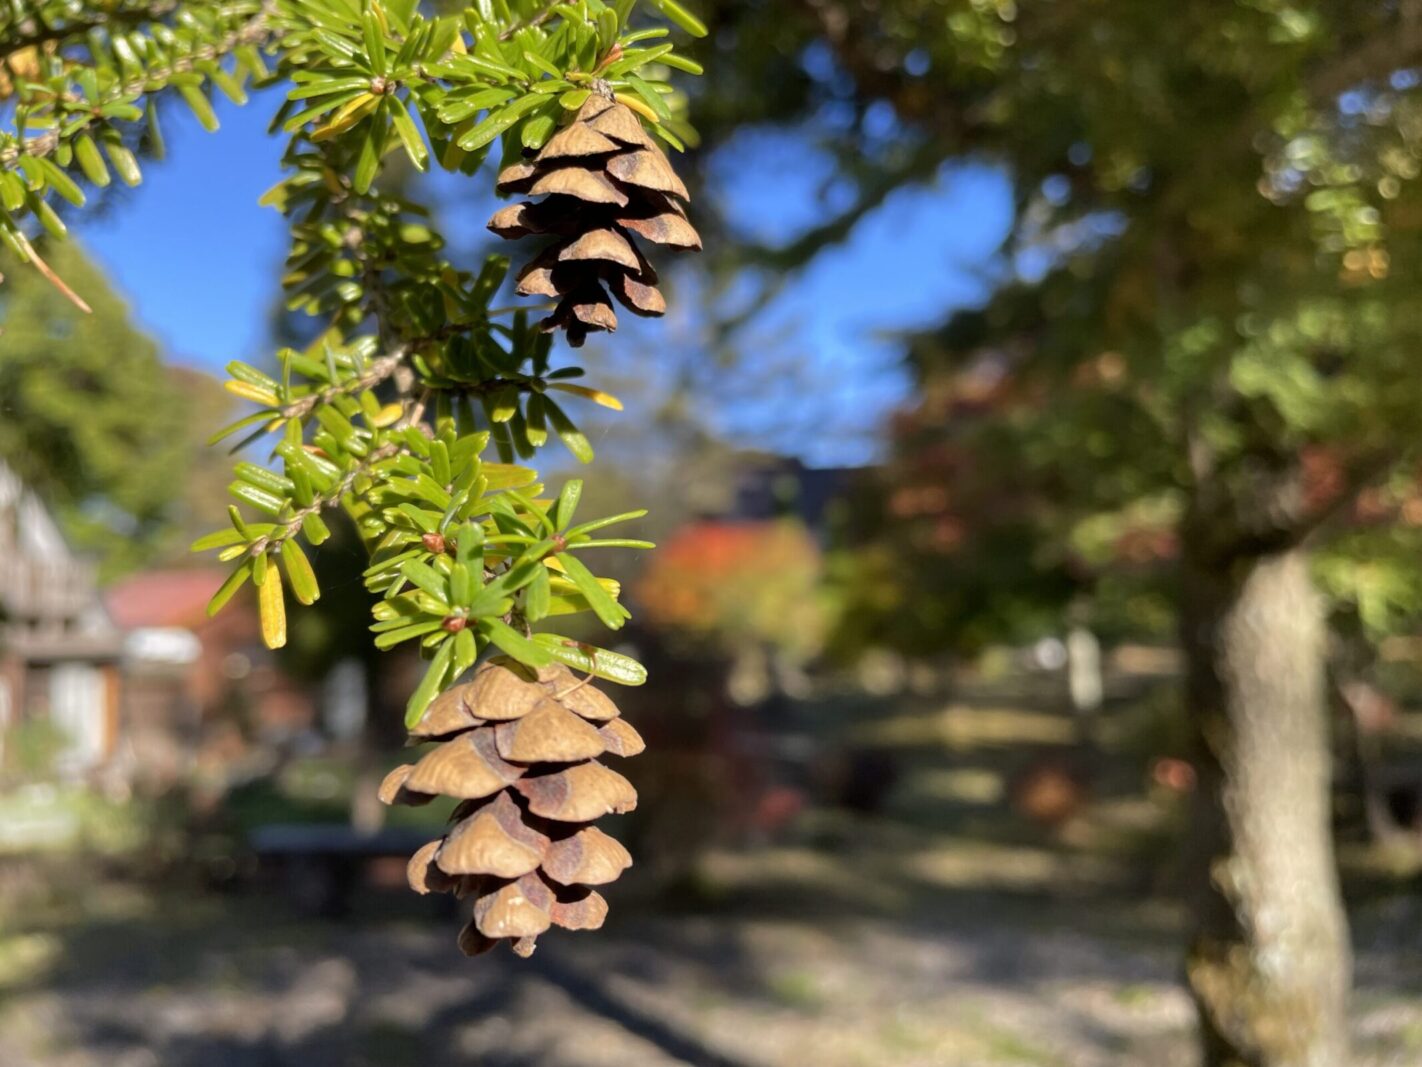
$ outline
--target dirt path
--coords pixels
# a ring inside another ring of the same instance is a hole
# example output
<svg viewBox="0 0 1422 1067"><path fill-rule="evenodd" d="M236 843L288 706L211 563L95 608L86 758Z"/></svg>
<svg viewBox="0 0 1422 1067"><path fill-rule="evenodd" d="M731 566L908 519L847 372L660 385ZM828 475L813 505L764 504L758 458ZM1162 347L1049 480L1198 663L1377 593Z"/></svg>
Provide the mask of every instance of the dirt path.
<svg viewBox="0 0 1422 1067"><path fill-rule="evenodd" d="M702 906L678 917L639 903L635 885L618 883L609 928L596 935L550 935L528 963L503 952L466 962L453 946L456 917L414 904L408 893L361 898L347 923L301 921L273 890L222 896L92 880L90 865L25 874L0 864L0 1067L817 1067L1194 1067L1192 1010L1176 979L1179 916L1157 894L1175 861L1169 809L1142 792L1144 754L1161 751L1154 741L1111 748L1082 817L1061 830L1043 831L1010 809L1010 782L1034 760L1070 752L1074 729L1049 707L984 699L876 714L857 705L842 716L854 732L900 758L900 778L885 808L872 817L813 811L774 847L714 854L705 866ZM1422 1060L1422 896L1394 896L1355 908L1358 984L1354 1007L1360 1067L1420 1067ZM1139 732L1141 715L1125 710L1116 733Z"/></svg>
<svg viewBox="0 0 1422 1067"><path fill-rule="evenodd" d="M120 888L112 899L66 932L30 932L5 940L5 994L0 1003L0 1061L7 1067L466 1067L805 1067L971 1067L995 1065L1086 1067L1185 1067L1192 1063L1190 1006L1173 979L1173 951L1132 926L1113 937L1109 913L997 905L984 900L941 922L838 919L834 922L708 917L627 921L597 937L550 937L529 964L501 954L470 963L457 955L444 921L374 921L355 926L297 922L258 898L193 906L129 912ZM1422 1060L1422 1012L1411 967L1422 908L1393 904L1363 922L1372 940L1361 952L1358 1029L1367 1067L1413 1067Z"/></svg>

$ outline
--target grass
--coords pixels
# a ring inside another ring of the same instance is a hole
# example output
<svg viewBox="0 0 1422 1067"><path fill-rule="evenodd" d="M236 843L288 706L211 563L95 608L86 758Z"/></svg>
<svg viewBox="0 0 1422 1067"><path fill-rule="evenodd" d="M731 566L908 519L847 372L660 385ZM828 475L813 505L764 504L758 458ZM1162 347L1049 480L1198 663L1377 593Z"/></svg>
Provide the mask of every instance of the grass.
<svg viewBox="0 0 1422 1067"><path fill-rule="evenodd" d="M779 1004L798 1011L813 1014L824 1010L828 1003L816 975L806 970L790 970L773 974L766 980L766 989L773 1000Z"/></svg>
<svg viewBox="0 0 1422 1067"><path fill-rule="evenodd" d="M83 851L104 856L120 856L133 853L146 845L161 817L156 805L139 801L114 802L91 790L79 787L34 784L0 795L0 854L31 854L37 851Z"/></svg>

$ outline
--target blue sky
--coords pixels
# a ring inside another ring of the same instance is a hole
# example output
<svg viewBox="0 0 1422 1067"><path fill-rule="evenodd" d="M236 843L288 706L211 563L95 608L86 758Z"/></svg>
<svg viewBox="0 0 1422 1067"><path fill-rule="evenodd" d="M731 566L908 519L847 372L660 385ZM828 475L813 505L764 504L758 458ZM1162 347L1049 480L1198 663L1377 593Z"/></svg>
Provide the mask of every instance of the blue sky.
<svg viewBox="0 0 1422 1067"><path fill-rule="evenodd" d="M218 371L230 358L259 359L265 355L268 324L283 253L284 230L281 217L271 209L259 207L256 200L279 176L280 140L266 136L267 101L259 97L243 109L227 104L218 108L222 129L207 135L183 109L171 108L164 116L169 158L147 166L141 187L112 196L102 212L70 214L72 228L130 301L136 318L163 346L170 358Z"/></svg>
<svg viewBox="0 0 1422 1067"><path fill-rule="evenodd" d="M744 344L751 367L794 366L814 392L815 403L805 407L820 433L773 415L746 390L712 418L719 429L801 454L811 464L854 463L873 458L875 431L885 413L904 399L908 386L888 331L934 323L949 306L977 301L985 292L984 273L1009 222L1011 204L1003 176L980 165L950 165L931 186L900 191L860 224L845 244L821 256L810 269L792 280L755 323ZM284 245L283 221L275 211L257 205L258 196L279 177L280 141L264 133L272 102L259 96L246 107L220 106L221 131L208 135L178 108L167 122L168 160L148 167L142 187L113 196L103 210L73 218L75 231L129 300L136 318L163 346L169 358L216 371L233 357L261 363L269 357L267 334ZM735 205L735 217L748 232L772 244L789 239L818 220L843 192L832 185L829 164L798 136L753 130L725 149L718 196ZM445 213L454 241L469 242L480 232L484 213L467 208ZM435 187L446 196L459 193L447 175Z"/></svg>

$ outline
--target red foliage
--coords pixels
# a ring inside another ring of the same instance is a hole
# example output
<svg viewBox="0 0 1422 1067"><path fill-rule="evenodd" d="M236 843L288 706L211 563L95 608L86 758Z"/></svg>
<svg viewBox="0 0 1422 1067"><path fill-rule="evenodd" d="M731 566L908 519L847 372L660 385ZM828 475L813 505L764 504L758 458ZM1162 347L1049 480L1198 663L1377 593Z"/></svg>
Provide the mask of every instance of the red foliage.
<svg viewBox="0 0 1422 1067"><path fill-rule="evenodd" d="M684 526L659 548L634 593L648 619L655 625L717 637L732 645L748 639L796 644L820 630L816 592L821 571L821 555L817 544L801 524L791 521L703 521Z"/></svg>

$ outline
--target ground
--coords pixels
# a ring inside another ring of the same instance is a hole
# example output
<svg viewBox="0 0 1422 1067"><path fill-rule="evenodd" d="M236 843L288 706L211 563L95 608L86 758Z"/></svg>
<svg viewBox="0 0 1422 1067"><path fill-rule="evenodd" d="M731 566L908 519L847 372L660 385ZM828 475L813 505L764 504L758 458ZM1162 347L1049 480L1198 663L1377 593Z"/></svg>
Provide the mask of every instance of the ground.
<svg viewBox="0 0 1422 1067"><path fill-rule="evenodd" d="M178 876L165 883L96 871L79 857L7 862L0 878L0 1060L4 1067L607 1067L805 1067L1039 1067L1185 1067L1194 1063L1191 1007L1176 977L1180 918L1168 892L1171 798L1141 786L1147 768L1116 758L1112 773L1087 776L1092 802L1058 828L1033 825L1006 803L1022 773L1074 751L1072 723L1051 709L995 694L863 715L838 709L856 737L902 757L886 805L871 816L814 810L769 845L716 849L702 866L696 901L673 910L635 884L611 892L615 918L603 933L549 935L528 963L503 952L466 962L452 946L458 919L434 905L371 890L343 921L302 919L263 883L215 895ZM1415 1067L1422 1058L1422 897L1370 885L1353 893L1358 986L1354 1007L1360 1067ZM1106 722L1102 743L1129 751L1122 722Z"/></svg>

